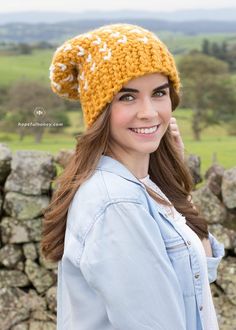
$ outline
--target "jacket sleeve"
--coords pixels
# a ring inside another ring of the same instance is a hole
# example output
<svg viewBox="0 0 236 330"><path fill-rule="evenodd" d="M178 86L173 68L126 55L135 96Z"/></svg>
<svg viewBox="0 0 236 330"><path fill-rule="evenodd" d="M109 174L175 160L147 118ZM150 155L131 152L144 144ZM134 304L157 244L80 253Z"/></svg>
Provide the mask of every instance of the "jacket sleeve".
<svg viewBox="0 0 236 330"><path fill-rule="evenodd" d="M90 230L87 236L82 256L80 262L80 267L83 275L89 284L103 299L109 320L116 330L167 330L171 329L186 330L185 311L183 297L175 274L165 250L164 244L157 224L151 216L142 205L131 202L124 202L109 205Z"/></svg>
<svg viewBox="0 0 236 330"><path fill-rule="evenodd" d="M208 275L209 283L211 283L215 281L217 277L217 269L220 262L225 253L224 250L224 245L217 240L210 232L209 234L209 238L212 250L212 257L206 257L207 259Z"/></svg>

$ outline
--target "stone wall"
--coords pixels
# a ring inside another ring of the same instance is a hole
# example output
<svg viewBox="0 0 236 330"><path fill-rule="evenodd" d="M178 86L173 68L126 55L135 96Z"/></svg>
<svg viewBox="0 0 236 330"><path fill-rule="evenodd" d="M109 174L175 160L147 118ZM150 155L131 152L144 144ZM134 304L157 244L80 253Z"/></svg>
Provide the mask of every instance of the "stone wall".
<svg viewBox="0 0 236 330"><path fill-rule="evenodd" d="M1 234L0 239L0 330L12 329L17 330L48 330L55 329L56 313L56 288L57 266L49 263L45 261L40 252L39 244L41 237L42 215L42 211L49 203L51 195L51 180L56 176L56 167L52 156L43 152L19 151L13 155L6 146L0 144L0 187L1 187L0 198L1 216L0 225Z"/></svg>
<svg viewBox="0 0 236 330"><path fill-rule="evenodd" d="M42 211L49 203L51 196L51 181L56 175L56 163L64 166L68 158L67 153L62 153L55 157L45 152L27 151L19 151L13 154L6 145L0 145L0 277L0 330L51 330L56 328L56 288L57 266L45 261L40 252L39 244L41 235L42 217ZM206 174L207 183L193 193L193 199L209 223L210 230L219 240L225 244L226 254L219 268L217 281L211 285L221 330L231 330L236 329L236 211L236 169L225 170L219 166L213 166ZM198 183L200 180L199 168L196 170L196 159L190 159L190 166Z"/></svg>

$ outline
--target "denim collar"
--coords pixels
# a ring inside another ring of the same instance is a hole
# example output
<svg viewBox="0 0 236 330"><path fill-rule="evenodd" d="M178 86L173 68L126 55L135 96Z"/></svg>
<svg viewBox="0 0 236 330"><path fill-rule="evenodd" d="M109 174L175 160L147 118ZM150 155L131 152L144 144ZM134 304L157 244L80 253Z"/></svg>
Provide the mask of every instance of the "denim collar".
<svg viewBox="0 0 236 330"><path fill-rule="evenodd" d="M117 175L127 180L139 185L144 191L146 198L150 208L151 214L154 214L153 211L155 209L164 216L166 216L165 212L163 210L151 197L147 192L145 185L134 176L123 164L109 156L105 156L103 155L100 159L96 169L102 171L104 171L112 173Z"/></svg>
<svg viewBox="0 0 236 330"><path fill-rule="evenodd" d="M109 156L105 156L103 155L100 159L98 164L97 166L97 170L99 170L113 173L129 181L131 181L139 185L145 189L145 188L144 184L135 177L122 163L116 160Z"/></svg>
<svg viewBox="0 0 236 330"><path fill-rule="evenodd" d="M167 214L163 210L158 203L155 202L147 192L145 185L134 176L123 164L109 156L105 156L103 155L100 159L96 169L102 171L113 173L117 175L142 187L146 196L150 209L152 216L154 213L154 209L157 209L159 213L163 215L166 220L172 224L172 226L176 227L176 224L168 219L167 218Z"/></svg>

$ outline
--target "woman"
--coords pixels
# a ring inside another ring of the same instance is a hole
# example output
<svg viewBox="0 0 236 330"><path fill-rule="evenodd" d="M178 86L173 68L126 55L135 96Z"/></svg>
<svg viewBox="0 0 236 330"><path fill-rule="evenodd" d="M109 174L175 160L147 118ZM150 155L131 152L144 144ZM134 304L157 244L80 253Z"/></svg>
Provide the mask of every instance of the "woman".
<svg viewBox="0 0 236 330"><path fill-rule="evenodd" d="M172 111L178 106L180 81L173 57L163 43L152 33L140 27L124 24L117 24L103 27L65 42L55 53L50 70L51 81L54 92L69 99L80 100L87 129L78 140L75 154L59 179L51 204L46 211L43 231L42 250L47 258L58 262L58 306L57 329L103 330L108 329L131 330L187 330L218 330L217 319L212 300L209 283L215 280L217 267L224 253L224 247L208 231L206 222L198 213L189 199L192 187L191 177L183 161L183 147L176 123L171 117Z"/></svg>

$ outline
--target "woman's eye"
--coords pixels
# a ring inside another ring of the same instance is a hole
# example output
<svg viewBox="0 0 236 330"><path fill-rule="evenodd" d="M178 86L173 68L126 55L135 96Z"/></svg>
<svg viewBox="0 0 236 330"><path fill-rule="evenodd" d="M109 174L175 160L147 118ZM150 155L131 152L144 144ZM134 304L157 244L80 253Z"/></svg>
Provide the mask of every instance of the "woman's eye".
<svg viewBox="0 0 236 330"><path fill-rule="evenodd" d="M157 91L153 94L156 96L161 97L167 94L165 90L159 90L161 91Z"/></svg>
<svg viewBox="0 0 236 330"><path fill-rule="evenodd" d="M132 101L134 99L132 95L128 94L124 95L123 95L118 99L121 101Z"/></svg>

